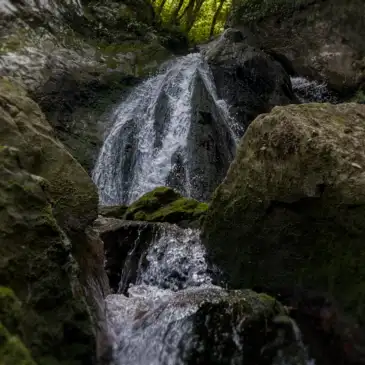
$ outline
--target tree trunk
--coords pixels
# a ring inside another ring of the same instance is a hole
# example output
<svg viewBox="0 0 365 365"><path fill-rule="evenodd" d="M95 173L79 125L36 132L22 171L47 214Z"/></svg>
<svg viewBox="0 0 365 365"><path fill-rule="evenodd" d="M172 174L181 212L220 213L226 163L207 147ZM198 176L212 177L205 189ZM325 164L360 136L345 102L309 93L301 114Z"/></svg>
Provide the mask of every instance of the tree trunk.
<svg viewBox="0 0 365 365"><path fill-rule="evenodd" d="M209 37L212 37L214 34L215 27L219 16L223 7L225 0L220 0L220 2L218 8L217 8L215 13L213 17L211 26L210 33Z"/></svg>

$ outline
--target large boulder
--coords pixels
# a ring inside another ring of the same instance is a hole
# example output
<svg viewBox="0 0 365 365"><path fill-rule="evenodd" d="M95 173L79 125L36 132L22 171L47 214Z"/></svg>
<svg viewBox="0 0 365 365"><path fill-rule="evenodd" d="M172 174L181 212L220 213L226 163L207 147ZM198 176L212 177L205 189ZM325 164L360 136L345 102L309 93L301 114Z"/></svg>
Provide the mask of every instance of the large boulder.
<svg viewBox="0 0 365 365"><path fill-rule="evenodd" d="M325 320L327 329L336 332L345 341L359 345L363 340L360 328L365 318L364 304L365 261L363 245L365 234L364 218L365 210L365 106L351 103L338 105L324 104L292 105L284 107L276 107L268 114L259 116L250 126L240 144L237 155L224 181L215 192L204 223L203 240L214 260L226 273L230 284L235 287L256 287L268 290L278 295L306 297L309 292L333 304L331 320ZM348 355L356 358L356 351L362 348L354 346L353 353ZM352 320L344 320L343 312Z"/></svg>
<svg viewBox="0 0 365 365"><path fill-rule="evenodd" d="M38 364L57 364L65 362L72 364L90 364L95 358L95 341L102 329L97 325L103 320L103 311L96 312L92 307L99 298L92 293L95 288L107 295L108 286L103 268L102 242L93 239L90 225L97 216L97 192L86 172L55 138L52 130L37 105L27 97L25 90L5 78L0 78L0 212L0 283L11 288L22 303L24 314L20 325L19 336ZM1 304L1 310L11 315L12 310ZM5 320L0 320L5 326L9 326Z"/></svg>
<svg viewBox="0 0 365 365"><path fill-rule="evenodd" d="M245 1L241 0L235 2L227 26L237 27L247 34L251 34L256 41L258 46L275 53L279 59L291 62L295 72L301 75L310 77L327 82L330 87L336 91L345 95L349 92L354 91L365 82L365 21L364 17L365 9L365 3L361 0L303 0L299 1L281 0L262 1L254 0Z"/></svg>
<svg viewBox="0 0 365 365"><path fill-rule="evenodd" d="M272 107L297 102L296 98L293 93L289 76L279 62L276 61L269 55L249 44L241 31L234 29L227 29L220 37L206 46L204 46L203 53L209 64L212 70L217 88L218 96L226 101L230 108L231 115L235 118L237 123L236 131L241 137L244 130L248 125L257 115L270 111Z"/></svg>
<svg viewBox="0 0 365 365"><path fill-rule="evenodd" d="M17 148L21 166L31 174L38 175L47 180L50 193L53 200L53 211L57 220L68 233L85 229L97 216L97 209L98 197L96 189L83 169L56 139L53 131L36 103L27 97L25 90L18 86L14 86L11 79L5 77L0 79L0 101L1 109L0 113L1 121L0 140L2 144Z"/></svg>

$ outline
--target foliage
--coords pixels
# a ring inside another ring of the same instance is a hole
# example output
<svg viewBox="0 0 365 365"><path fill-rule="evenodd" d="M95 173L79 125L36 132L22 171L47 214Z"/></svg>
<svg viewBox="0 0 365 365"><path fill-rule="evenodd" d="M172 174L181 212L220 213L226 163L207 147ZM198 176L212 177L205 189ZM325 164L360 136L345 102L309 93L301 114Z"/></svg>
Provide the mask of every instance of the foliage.
<svg viewBox="0 0 365 365"><path fill-rule="evenodd" d="M186 34L192 42L202 42L207 40L211 37L218 34L222 31L231 7L232 0L152 0L155 11L164 25L173 26L177 26Z"/></svg>
<svg viewBox="0 0 365 365"><path fill-rule="evenodd" d="M354 97L350 100L353 102L362 103L360 104L365 104L365 91L360 89L361 90L358 90Z"/></svg>

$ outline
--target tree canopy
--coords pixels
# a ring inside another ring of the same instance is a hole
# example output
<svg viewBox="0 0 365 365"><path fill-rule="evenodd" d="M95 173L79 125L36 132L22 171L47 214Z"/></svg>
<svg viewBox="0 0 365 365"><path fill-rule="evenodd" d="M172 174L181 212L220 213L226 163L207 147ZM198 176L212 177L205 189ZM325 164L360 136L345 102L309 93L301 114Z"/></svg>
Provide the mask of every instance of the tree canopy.
<svg viewBox="0 0 365 365"><path fill-rule="evenodd" d="M206 40L222 31L229 11L231 6L232 0L151 0L156 13L164 24L171 26L179 27L184 33L188 35L189 39L194 42L201 42Z"/></svg>

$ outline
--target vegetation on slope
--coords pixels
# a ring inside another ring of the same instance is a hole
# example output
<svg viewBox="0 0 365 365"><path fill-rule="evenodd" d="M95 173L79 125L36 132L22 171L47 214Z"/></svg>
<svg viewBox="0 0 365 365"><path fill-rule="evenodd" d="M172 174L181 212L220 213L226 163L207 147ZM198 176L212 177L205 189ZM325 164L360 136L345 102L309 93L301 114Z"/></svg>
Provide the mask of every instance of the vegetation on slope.
<svg viewBox="0 0 365 365"><path fill-rule="evenodd" d="M193 42L201 42L206 40L222 31L228 15L233 0L151 0L156 13L160 18L162 23L171 27L176 27L188 35L189 39Z"/></svg>

